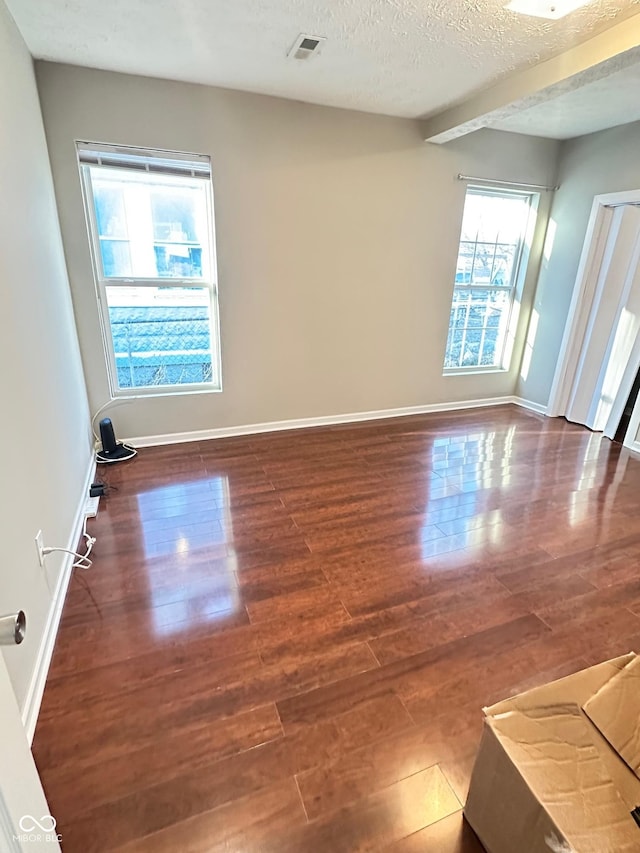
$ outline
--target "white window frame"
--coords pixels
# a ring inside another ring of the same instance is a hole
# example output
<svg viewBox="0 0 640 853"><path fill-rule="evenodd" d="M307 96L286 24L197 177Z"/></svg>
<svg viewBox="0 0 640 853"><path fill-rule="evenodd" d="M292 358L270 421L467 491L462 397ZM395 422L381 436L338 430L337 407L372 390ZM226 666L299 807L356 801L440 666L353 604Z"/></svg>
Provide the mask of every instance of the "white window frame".
<svg viewBox="0 0 640 853"><path fill-rule="evenodd" d="M490 184L469 184L466 189L463 210L463 217L469 195L527 198L529 206L527 220L518 242L518 246L509 285L490 285L456 284L455 278L462 239L462 223L456 258L456 270L448 318L447 333L443 363L443 376L506 372L510 369L515 333L518 316L514 309L516 302L521 298L526 277L540 199L540 193L522 189L498 187ZM451 312L457 291L470 292L475 291L500 291L509 293L509 302L506 312L506 319L500 355L497 365L445 366L447 358Z"/></svg>
<svg viewBox="0 0 640 853"><path fill-rule="evenodd" d="M214 215L213 187L209 156L177 152L76 141L78 160L96 294L98 303L103 346L111 398L128 398L210 393L222 392L222 373ZM151 174L174 176L169 165L178 161L196 164L208 164L197 177L206 183L207 226L209 238L208 256L202 265L210 274L201 278L190 277L178 278L169 277L153 278L104 276L104 272L91 175L91 169L107 169L111 172L130 172L140 175L140 167L126 167L126 155L157 161L158 166L148 170ZM107 298L106 287L172 288L196 287L209 292L209 331L212 366L212 381L204 383L174 384L119 388L112 330ZM106 162L81 162L80 153L87 150L104 154ZM122 164L108 163L111 156L124 158Z"/></svg>

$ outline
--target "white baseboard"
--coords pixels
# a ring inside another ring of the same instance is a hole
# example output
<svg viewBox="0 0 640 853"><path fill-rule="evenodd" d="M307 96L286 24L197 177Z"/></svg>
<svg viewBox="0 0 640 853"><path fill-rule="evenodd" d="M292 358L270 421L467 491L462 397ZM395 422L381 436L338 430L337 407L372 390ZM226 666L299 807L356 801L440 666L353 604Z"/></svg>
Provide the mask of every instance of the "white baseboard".
<svg viewBox="0 0 640 853"><path fill-rule="evenodd" d="M515 404L521 407L545 416L549 415L547 406L516 396L510 399Z"/></svg>
<svg viewBox="0 0 640 853"><path fill-rule="evenodd" d="M546 409L538 404L513 396L496 397L382 410L270 422L176 433L142 436L125 439L125 442L141 448L146 447L262 433L277 431L336 425L373 420L403 417L414 415L445 412L501 405L514 404L544 414Z"/></svg>
<svg viewBox="0 0 640 853"><path fill-rule="evenodd" d="M26 696L22 713L22 721L30 744L32 743L48 674L63 607L72 571L73 556L65 553L51 603L47 620L37 657L33 673ZM66 546L70 550L75 550L84 525L86 501L97 466L92 453Z"/></svg>

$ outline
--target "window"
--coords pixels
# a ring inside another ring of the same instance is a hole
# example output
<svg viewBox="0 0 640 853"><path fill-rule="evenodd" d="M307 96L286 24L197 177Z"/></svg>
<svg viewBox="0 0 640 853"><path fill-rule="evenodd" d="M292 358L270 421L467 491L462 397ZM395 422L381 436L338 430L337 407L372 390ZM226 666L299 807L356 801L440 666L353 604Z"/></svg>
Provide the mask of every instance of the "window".
<svg viewBox="0 0 640 853"><path fill-rule="evenodd" d="M114 396L221 389L210 159L203 156L77 143L111 390Z"/></svg>
<svg viewBox="0 0 640 853"><path fill-rule="evenodd" d="M498 369L507 369L510 352L509 339L513 334L510 324L512 320L514 299L522 285L528 253L528 244L538 200L537 194L469 187L466 195L444 365L445 373Z"/></svg>

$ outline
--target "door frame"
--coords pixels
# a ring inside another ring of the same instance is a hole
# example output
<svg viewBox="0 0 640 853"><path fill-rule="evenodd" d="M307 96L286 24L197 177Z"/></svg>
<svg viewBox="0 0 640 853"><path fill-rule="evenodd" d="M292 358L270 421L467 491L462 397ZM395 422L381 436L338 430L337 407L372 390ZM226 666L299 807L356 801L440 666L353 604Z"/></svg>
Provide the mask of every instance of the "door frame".
<svg viewBox="0 0 640 853"><path fill-rule="evenodd" d="M592 205L564 332L548 402L547 415L553 417L566 415L575 378L579 368L583 342L589 321L612 222L614 208L626 204L640 204L640 189L596 195Z"/></svg>

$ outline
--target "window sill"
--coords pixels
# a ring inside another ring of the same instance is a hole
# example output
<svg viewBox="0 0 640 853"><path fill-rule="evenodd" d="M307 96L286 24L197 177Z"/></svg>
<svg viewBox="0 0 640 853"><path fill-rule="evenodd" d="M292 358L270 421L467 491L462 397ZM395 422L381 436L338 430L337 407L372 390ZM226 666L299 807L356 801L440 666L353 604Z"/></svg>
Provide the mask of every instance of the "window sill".
<svg viewBox="0 0 640 853"><path fill-rule="evenodd" d="M508 368L502 367L482 367L480 368L474 367L446 368L443 371L442 377L486 374L508 373Z"/></svg>
<svg viewBox="0 0 640 853"><path fill-rule="evenodd" d="M125 391L113 391L111 395L113 400L134 400L158 398L190 396L208 394L215 394L222 393L222 386L218 387L210 387L204 388L198 387L186 389L179 389L169 388L163 391L155 390L151 390L147 391L143 388L133 389Z"/></svg>

